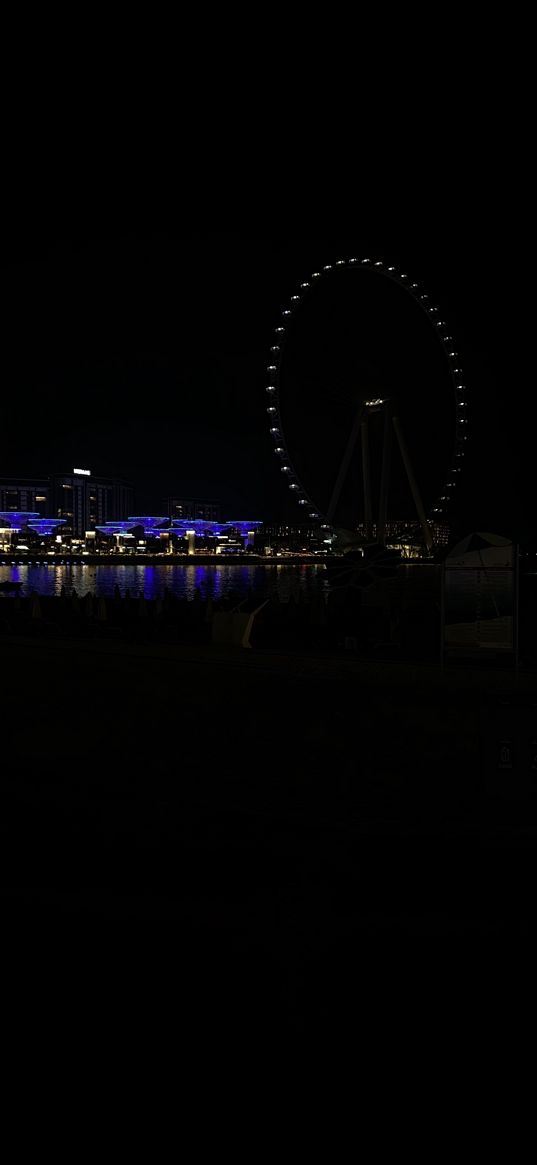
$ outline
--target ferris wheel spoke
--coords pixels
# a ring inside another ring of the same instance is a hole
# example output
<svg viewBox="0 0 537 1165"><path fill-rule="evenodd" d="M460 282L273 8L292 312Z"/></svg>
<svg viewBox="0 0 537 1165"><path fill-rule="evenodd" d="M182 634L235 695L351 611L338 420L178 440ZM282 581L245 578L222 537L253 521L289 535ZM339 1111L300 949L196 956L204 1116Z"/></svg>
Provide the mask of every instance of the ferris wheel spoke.
<svg viewBox="0 0 537 1165"><path fill-rule="evenodd" d="M357 412L340 467L326 514L327 522L331 524L338 504L344 482L347 475L364 415L364 406L362 403Z"/></svg>
<svg viewBox="0 0 537 1165"><path fill-rule="evenodd" d="M398 442L400 451L416 510L420 523L428 551L431 551L433 543L432 534L425 513L418 485L414 473L407 444L400 423L399 418L394 414L392 419Z"/></svg>
<svg viewBox="0 0 537 1165"><path fill-rule="evenodd" d="M389 398L385 404L383 446L380 489L378 529L377 533L378 541L383 544L385 540L388 504L392 426L392 406Z"/></svg>
<svg viewBox="0 0 537 1165"><path fill-rule="evenodd" d="M372 510L370 457L368 417L367 413L361 423L361 439L363 478L364 500L364 507L365 529L366 540L371 539L373 519Z"/></svg>

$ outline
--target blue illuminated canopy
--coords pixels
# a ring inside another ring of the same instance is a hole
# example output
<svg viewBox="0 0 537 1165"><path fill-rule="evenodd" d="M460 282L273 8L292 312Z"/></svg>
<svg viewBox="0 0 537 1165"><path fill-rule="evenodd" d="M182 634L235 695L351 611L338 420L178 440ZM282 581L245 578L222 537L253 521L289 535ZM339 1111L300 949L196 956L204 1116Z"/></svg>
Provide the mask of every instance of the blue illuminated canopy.
<svg viewBox="0 0 537 1165"><path fill-rule="evenodd" d="M262 525L262 522L258 520L235 520L222 522L217 520L212 521L199 519L178 519L174 521L170 533L176 533L179 535L193 529L197 533L207 533L211 535L218 535L225 531L236 530L242 534L246 534Z"/></svg>
<svg viewBox="0 0 537 1165"><path fill-rule="evenodd" d="M120 521L116 522L107 522L106 525L102 525L96 526L96 530L102 533L113 536L121 535L125 535L137 524L133 521Z"/></svg>
<svg viewBox="0 0 537 1165"><path fill-rule="evenodd" d="M168 525L170 519L154 516L132 516L126 521L108 522L103 526L95 527L99 532L111 535L125 535L135 527L143 527L144 536L158 538L161 534L184 539L189 532L194 532L197 537L217 537L225 533L235 532L242 537L246 537L250 532L257 530L263 524L261 520L232 520L223 522L215 520L181 518L172 520L172 525Z"/></svg>
<svg viewBox="0 0 537 1165"><path fill-rule="evenodd" d="M261 520L244 520L230 520L226 522L226 528L233 528L241 531L241 533L246 533L259 527L263 524Z"/></svg>
<svg viewBox="0 0 537 1165"><path fill-rule="evenodd" d="M0 511L0 520L4 522L9 522L12 530L16 532L20 530L22 526L27 526L30 520L35 519L39 519L41 516L39 512L19 511Z"/></svg>
<svg viewBox="0 0 537 1165"><path fill-rule="evenodd" d="M144 530L157 530L167 525L169 518L160 516L129 516L129 522L133 525L144 526Z"/></svg>
<svg viewBox="0 0 537 1165"><path fill-rule="evenodd" d="M66 519L43 519L39 521L33 521L28 523L28 529L42 536L49 536L55 533L58 527L66 524Z"/></svg>

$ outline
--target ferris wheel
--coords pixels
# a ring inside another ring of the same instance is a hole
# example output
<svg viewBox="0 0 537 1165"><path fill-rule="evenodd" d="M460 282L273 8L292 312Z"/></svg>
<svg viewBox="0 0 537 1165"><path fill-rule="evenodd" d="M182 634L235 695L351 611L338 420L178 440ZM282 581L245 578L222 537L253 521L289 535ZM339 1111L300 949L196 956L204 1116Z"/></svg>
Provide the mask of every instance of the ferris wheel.
<svg viewBox="0 0 537 1165"><path fill-rule="evenodd" d="M406 518L409 528L420 530L428 551L432 547L432 525L446 519L460 478L467 441L467 397L459 357L447 323L422 286L394 266L376 259L341 259L313 272L290 298L275 329L267 372L267 414L275 451L288 484L303 514L329 532L342 525L355 530L361 524L366 541L384 542L389 519Z"/></svg>

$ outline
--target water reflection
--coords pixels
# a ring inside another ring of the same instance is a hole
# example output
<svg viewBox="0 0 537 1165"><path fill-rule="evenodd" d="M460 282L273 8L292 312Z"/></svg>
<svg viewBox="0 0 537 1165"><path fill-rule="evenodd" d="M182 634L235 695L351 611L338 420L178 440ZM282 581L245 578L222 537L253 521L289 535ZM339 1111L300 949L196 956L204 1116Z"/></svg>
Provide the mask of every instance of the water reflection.
<svg viewBox="0 0 537 1165"><path fill-rule="evenodd" d="M209 595L217 599L230 592L245 597L250 591L264 595L276 592L282 601L323 588L327 587L324 565L288 565L278 564L273 566L224 564L198 565L88 565L78 564L0 565L0 582L10 580L22 583L22 594L27 595L33 590L43 595L60 595L63 586L68 594L74 589L82 596L88 592L103 596L113 596L116 585L123 596L128 589L132 595L143 593L148 600L162 597L167 589L179 597L192 600L197 588L204 598Z"/></svg>

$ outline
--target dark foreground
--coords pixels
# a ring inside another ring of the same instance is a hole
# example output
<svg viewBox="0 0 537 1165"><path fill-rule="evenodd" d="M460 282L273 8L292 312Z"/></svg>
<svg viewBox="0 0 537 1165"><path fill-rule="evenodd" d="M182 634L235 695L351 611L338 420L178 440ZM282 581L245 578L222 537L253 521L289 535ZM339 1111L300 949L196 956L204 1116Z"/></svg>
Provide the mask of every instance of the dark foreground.
<svg viewBox="0 0 537 1165"><path fill-rule="evenodd" d="M270 654L211 645L178 646L38 639L2 640L1 699L2 716L1 847L4 934L13 927L25 967L76 957L65 990L101 991L103 970L113 996L125 1000L146 963L151 967L146 985L158 1010L161 993L189 1031L280 1025L303 1035L340 1027L355 1011L368 1013L379 990L389 1011L407 990L425 992L449 971L451 989L441 1005L446 1016L459 992L475 991L478 961L489 944L511 951L522 941L533 946L537 925L537 773L532 770L534 679L520 679L518 694L501 699L513 686L509 675L448 671L442 679L437 668L362 664L352 660ZM518 748L514 770L500 767L498 744L510 735Z"/></svg>

